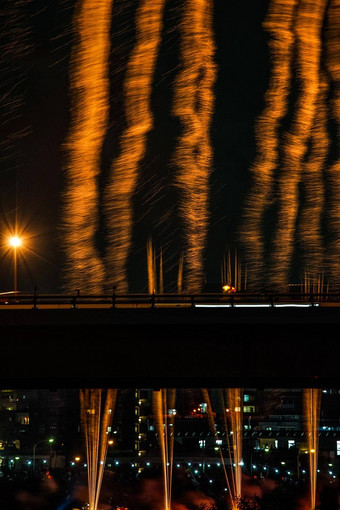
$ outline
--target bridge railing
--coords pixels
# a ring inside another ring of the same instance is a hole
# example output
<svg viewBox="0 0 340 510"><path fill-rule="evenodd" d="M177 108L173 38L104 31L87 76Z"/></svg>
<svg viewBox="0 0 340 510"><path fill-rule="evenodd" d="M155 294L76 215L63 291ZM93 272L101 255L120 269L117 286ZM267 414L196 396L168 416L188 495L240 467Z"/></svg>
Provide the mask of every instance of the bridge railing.
<svg viewBox="0 0 340 510"><path fill-rule="evenodd" d="M221 293L181 294L174 293L160 294L123 294L115 293L99 295L91 294L85 294L78 291L70 294L48 294L35 292L31 293L16 292L0 293L0 310L11 308L31 308L35 309L42 308L117 308L121 309L128 308L189 308L212 307L238 307L247 306L258 307L307 306L340 306L340 293L264 293L239 293L225 294Z"/></svg>

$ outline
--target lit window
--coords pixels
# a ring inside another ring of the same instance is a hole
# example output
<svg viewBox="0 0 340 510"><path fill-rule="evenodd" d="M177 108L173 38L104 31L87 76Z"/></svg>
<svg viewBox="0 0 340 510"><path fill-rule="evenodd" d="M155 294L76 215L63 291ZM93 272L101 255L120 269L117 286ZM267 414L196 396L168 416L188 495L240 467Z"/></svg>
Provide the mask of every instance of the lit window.
<svg viewBox="0 0 340 510"><path fill-rule="evenodd" d="M288 440L288 449L294 447L295 445L295 440Z"/></svg>
<svg viewBox="0 0 340 510"><path fill-rule="evenodd" d="M249 395L248 394L244 394L244 402L249 402Z"/></svg>
<svg viewBox="0 0 340 510"><path fill-rule="evenodd" d="M340 456L340 440L337 440L337 456Z"/></svg>
<svg viewBox="0 0 340 510"><path fill-rule="evenodd" d="M201 413L203 414L207 413L207 403L201 403L200 405Z"/></svg>
<svg viewBox="0 0 340 510"><path fill-rule="evenodd" d="M244 413L255 413L255 406L244 406L243 411L244 409Z"/></svg>
<svg viewBox="0 0 340 510"><path fill-rule="evenodd" d="M206 442L205 440L199 440L199 447L201 448L205 448Z"/></svg>

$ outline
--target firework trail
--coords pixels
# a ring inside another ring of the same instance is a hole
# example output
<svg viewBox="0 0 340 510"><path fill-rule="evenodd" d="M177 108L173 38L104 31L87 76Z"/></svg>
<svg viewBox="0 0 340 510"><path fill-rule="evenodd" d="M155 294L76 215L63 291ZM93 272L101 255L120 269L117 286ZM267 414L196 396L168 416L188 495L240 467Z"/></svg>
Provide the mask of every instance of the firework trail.
<svg viewBox="0 0 340 510"><path fill-rule="evenodd" d="M317 108L312 129L311 138L311 147L307 161L303 164L302 173L302 181L304 185L305 199L305 203L301 213L298 237L301 243L305 264L308 270L308 274L314 283L317 280L318 274L322 271L324 259L324 253L323 242L321 234L321 217L324 205L324 198L323 169L328 150L329 141L328 139L326 103L328 88L328 83L325 76L322 75L320 81L319 96L317 102Z"/></svg>
<svg viewBox="0 0 340 510"><path fill-rule="evenodd" d="M293 55L293 45L294 41L293 24L297 0L272 0L265 22L264 27L270 36L270 44L272 59L272 73L268 91L265 96L266 106L257 123L256 130L258 155L251 169L253 183L253 187L247 200L244 223L241 229L241 241L245 248L248 260L248 275L250 288L258 287L264 275L264 264L263 227L264 215L273 198L274 173L278 164L279 150L278 132L281 122L287 111L288 105L288 99L291 81L291 70Z"/></svg>
<svg viewBox="0 0 340 510"><path fill-rule="evenodd" d="M180 253L178 266L177 283L177 291L179 294L183 292L183 270L184 258L182 253Z"/></svg>
<svg viewBox="0 0 340 510"><path fill-rule="evenodd" d="M243 436L242 432L243 428L243 389L237 388L230 388L225 390L220 390L220 396L223 412L222 416L226 435L227 444L231 465L231 496L232 510L237 510L241 499L242 485L242 446ZM230 432L228 426L227 415L230 422Z"/></svg>
<svg viewBox="0 0 340 510"><path fill-rule="evenodd" d="M319 425L321 401L321 389L304 389L303 398L306 422L306 431L308 440L309 456L310 495L311 497L311 509L315 510L316 498L316 488L317 476L318 454L319 432Z"/></svg>
<svg viewBox="0 0 340 510"><path fill-rule="evenodd" d="M174 415L172 411L168 414L168 410L174 409L176 397L176 389L162 389L157 391L153 391L153 405L156 425L157 427L161 450L163 465L164 493L164 504L165 510L170 510L171 506L172 480L173 466L174 431Z"/></svg>
<svg viewBox="0 0 340 510"><path fill-rule="evenodd" d="M328 0L300 0L295 19L294 30L296 37L297 56L296 61L298 76L300 83L300 94L294 112L294 117L290 130L285 135L283 142L283 162L278 179L278 220L273 245L272 263L269 274L269 281L272 288L284 290L287 285L290 266L294 245L295 231L298 206L298 185L301 179L302 166L314 118L319 89L319 80L322 24Z"/></svg>
<svg viewBox="0 0 340 510"><path fill-rule="evenodd" d="M164 293L164 281L163 262L163 253L162 246L160 250L159 261L159 293L162 294Z"/></svg>
<svg viewBox="0 0 340 510"><path fill-rule="evenodd" d="M232 438L234 473L233 479L234 483L234 501L240 501L241 495L242 473L242 443L243 437L242 433L243 427L243 390L239 388L231 388L226 391L227 395L227 400L229 404L229 416L231 424ZM237 510L238 505L236 503L235 510Z"/></svg>
<svg viewBox="0 0 340 510"><path fill-rule="evenodd" d="M0 173L10 176L16 176L16 180L6 184L1 183L1 195L5 195L10 190L18 184L18 175L17 170L20 165L20 147L18 143L21 139L29 134L29 127L26 123L22 113L24 105L24 94L30 62L26 58L32 51L30 16L27 10L27 3L4 0L1 5L1 12L2 28L0 36L0 72L1 76L0 89L0 126L1 130L0 147ZM15 221L9 218L9 222L17 223L17 209ZM17 198L18 189L13 195ZM16 209L17 203L13 203Z"/></svg>
<svg viewBox="0 0 340 510"><path fill-rule="evenodd" d="M110 389L106 390L105 395L103 390L99 389L86 389L80 391L80 398L81 420L85 436L86 449L87 453L88 488L89 498L89 510L97 510L98 506L102 482L105 466L108 442L107 430L111 423L116 401L117 394L117 390Z"/></svg>
<svg viewBox="0 0 340 510"><path fill-rule="evenodd" d="M212 88L215 81L216 70L213 59L215 49L213 39L213 4L207 0L185 0L184 13L181 25L182 35L181 48L182 68L175 84L173 113L180 121L183 127L182 134L177 143L174 160L178 169L175 181L180 193L180 214L183 222L186 238L186 243L184 252L186 275L185 290L191 292L197 292L201 291L203 280L203 252L206 240L208 221L208 192L211 167L212 152L209 135L213 104L213 92Z"/></svg>
<svg viewBox="0 0 340 510"><path fill-rule="evenodd" d="M225 461L222 449L219 445L219 452L222 466L232 507L232 510L237 510L237 502L234 497L234 492L233 490L234 486L233 469L232 472L232 485L231 485L226 468ZM207 388L201 388L203 398L207 405L208 424L211 431L215 438L219 439L215 425L214 413L213 413L210 396ZM227 432L227 423L224 419L224 424L226 428L226 434L229 454L230 459L232 463L231 447L230 449L229 435ZM223 400L223 409L225 410L225 402ZM224 395L220 395L222 401L224 398Z"/></svg>
<svg viewBox="0 0 340 510"><path fill-rule="evenodd" d="M335 124L337 145L337 149L336 159L328 170L327 175L330 185L330 194L328 208L329 225L332 239L328 248L329 258L328 262L330 277L333 285L338 287L340 283L340 268L339 264L340 254L340 204L339 200L340 192L340 156L339 152L340 130L340 4L335 0L331 0L329 5L326 35L326 62L328 74L331 84L332 91L331 110L331 115Z"/></svg>
<svg viewBox="0 0 340 510"><path fill-rule="evenodd" d="M152 89L152 82L156 63L157 53L161 40L162 18L165 0L142 0L137 12L136 21L137 26L136 43L128 63L125 84L125 110L127 122L127 126L120 139L120 154L112 165L110 181L105 192L105 210L109 232L108 247L106 260L107 272L119 292L127 292L128 288L127 270L126 266L131 242L131 233L133 220L132 203L132 196L135 191L138 175L139 166L145 154L147 134L152 129L153 119L150 107L150 100Z"/></svg>
<svg viewBox="0 0 340 510"><path fill-rule="evenodd" d="M68 160L66 171L66 190L64 194L64 205L62 234L66 257L66 265L64 273L66 290L80 289L86 292L103 292L104 268L95 246L95 236L98 225L98 197L97 180L100 170L100 158L103 139L105 135L108 116L109 100L109 89L108 78L112 0L81 0L78 5L75 17L75 24L78 40L73 56L73 65L71 75L71 87L74 102L72 126L67 144Z"/></svg>
<svg viewBox="0 0 340 510"><path fill-rule="evenodd" d="M147 262L148 284L148 290L149 294L156 292L157 288L157 284L156 257L155 250L153 246L152 240L153 239L149 238L147 244Z"/></svg>
<svg viewBox="0 0 340 510"><path fill-rule="evenodd" d="M242 285L244 286L244 282L242 282L242 266L240 261L236 249L234 254L233 263L232 262L231 253L228 248L227 254L227 258L225 253L221 262L221 281L222 285L229 284L233 286L237 291L242 291Z"/></svg>

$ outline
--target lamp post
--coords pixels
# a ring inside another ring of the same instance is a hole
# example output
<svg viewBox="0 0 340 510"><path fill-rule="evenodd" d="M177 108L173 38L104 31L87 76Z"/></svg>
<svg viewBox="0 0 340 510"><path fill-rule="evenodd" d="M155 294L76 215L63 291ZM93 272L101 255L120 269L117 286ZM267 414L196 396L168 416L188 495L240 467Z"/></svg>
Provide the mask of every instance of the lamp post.
<svg viewBox="0 0 340 510"><path fill-rule="evenodd" d="M33 445L33 457L32 461L33 465L33 472L35 472L35 465L36 453L36 449L37 445L42 444L40 443L46 442L53 443L54 441L53 437L48 439L41 440L37 442Z"/></svg>
<svg viewBox="0 0 340 510"><path fill-rule="evenodd" d="M13 236L9 239L9 243L13 250L13 276L14 292L17 293L17 248L21 246L22 242L22 240L17 236Z"/></svg>

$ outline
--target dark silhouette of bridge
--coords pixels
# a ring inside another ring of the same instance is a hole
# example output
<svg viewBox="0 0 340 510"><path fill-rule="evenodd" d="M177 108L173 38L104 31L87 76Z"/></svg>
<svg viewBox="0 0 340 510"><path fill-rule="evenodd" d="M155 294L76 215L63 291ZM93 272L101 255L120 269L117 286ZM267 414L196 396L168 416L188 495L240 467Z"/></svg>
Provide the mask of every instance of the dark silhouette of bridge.
<svg viewBox="0 0 340 510"><path fill-rule="evenodd" d="M105 296L61 295L15 294L1 295L0 315L1 359L0 383L2 387L171 387L226 387L230 386L265 387L340 387L339 367L340 351L340 296L336 294L319 295L301 294L242 294L168 295L115 295Z"/></svg>

